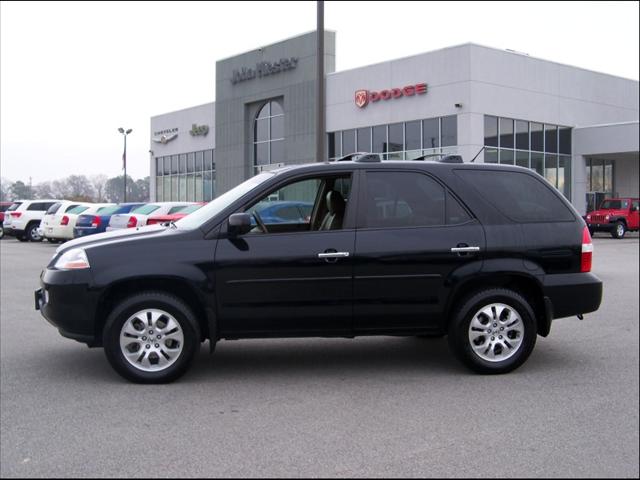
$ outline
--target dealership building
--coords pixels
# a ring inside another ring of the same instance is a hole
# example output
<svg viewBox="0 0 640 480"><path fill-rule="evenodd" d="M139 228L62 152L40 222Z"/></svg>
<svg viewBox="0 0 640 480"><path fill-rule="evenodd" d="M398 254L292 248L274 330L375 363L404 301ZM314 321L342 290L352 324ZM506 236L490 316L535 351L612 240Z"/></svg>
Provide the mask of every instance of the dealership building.
<svg viewBox="0 0 640 480"><path fill-rule="evenodd" d="M325 100L327 158L335 158L358 151L380 153L384 159L411 159L428 153L458 153L466 161L515 164L535 170L557 188L584 214L606 196L639 196L639 82L536 58L525 54L472 44L464 44L345 71L335 72L335 32L325 30L325 56L326 87ZM316 161L316 33L311 32L216 62L215 102L151 117L150 151L151 197L154 201L185 200L208 201L264 169L283 164L302 164Z"/></svg>

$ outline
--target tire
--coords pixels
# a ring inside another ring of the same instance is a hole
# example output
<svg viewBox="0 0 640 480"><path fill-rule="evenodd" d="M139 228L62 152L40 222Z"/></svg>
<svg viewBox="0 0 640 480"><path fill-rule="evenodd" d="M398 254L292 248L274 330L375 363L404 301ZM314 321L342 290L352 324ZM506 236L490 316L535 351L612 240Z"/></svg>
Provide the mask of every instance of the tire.
<svg viewBox="0 0 640 480"><path fill-rule="evenodd" d="M15 237L21 242L27 242L28 240L28 238L24 235L19 235Z"/></svg>
<svg viewBox="0 0 640 480"><path fill-rule="evenodd" d="M59 240L50 238L47 238L47 241L50 243L55 244L59 243Z"/></svg>
<svg viewBox="0 0 640 480"><path fill-rule="evenodd" d="M595 231L593 229L589 228L588 230L591 238L593 238L595 233Z"/></svg>
<svg viewBox="0 0 640 480"><path fill-rule="evenodd" d="M35 242L40 242L42 241L42 237L37 233L38 224L36 223L31 223L27 228L25 235L28 241Z"/></svg>
<svg viewBox="0 0 640 480"><path fill-rule="evenodd" d="M510 372L524 363L531 353L535 345L537 334L537 328L534 312L527 300L517 292L506 289L496 288L483 290L473 294L465 299L450 321L448 338L450 347L456 357L465 365L473 371L484 374L500 374ZM498 335L493 331L497 328L502 330L497 330ZM474 349L474 341L478 346Z"/></svg>
<svg viewBox="0 0 640 480"><path fill-rule="evenodd" d="M611 236L615 239L620 239L624 238L627 229L625 224L621 221L617 221L615 224L614 228L611 232Z"/></svg>
<svg viewBox="0 0 640 480"><path fill-rule="evenodd" d="M4 236L4 231L3 226L0 225L0 238L1 240Z"/></svg>
<svg viewBox="0 0 640 480"><path fill-rule="evenodd" d="M178 297L163 292L151 291L130 296L119 302L112 311L106 321L103 332L103 344L107 359L116 372L126 379L136 383L143 383L147 384L172 382L180 377L187 371L200 347L200 330L196 317L188 306ZM150 336L157 337L150 341ZM126 357L124 351L130 352ZM161 340L156 338L162 334ZM146 324L140 322L146 319ZM138 337L133 339L132 334Z"/></svg>

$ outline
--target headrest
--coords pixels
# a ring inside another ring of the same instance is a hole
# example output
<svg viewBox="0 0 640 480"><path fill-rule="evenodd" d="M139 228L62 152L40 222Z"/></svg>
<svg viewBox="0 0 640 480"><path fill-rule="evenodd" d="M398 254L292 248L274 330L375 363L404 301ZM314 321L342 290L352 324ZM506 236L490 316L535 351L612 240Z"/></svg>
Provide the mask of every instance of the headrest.
<svg viewBox="0 0 640 480"><path fill-rule="evenodd" d="M334 190L330 190L327 194L326 198L328 211L332 214L339 213L343 213L345 206L345 202L340 192Z"/></svg>

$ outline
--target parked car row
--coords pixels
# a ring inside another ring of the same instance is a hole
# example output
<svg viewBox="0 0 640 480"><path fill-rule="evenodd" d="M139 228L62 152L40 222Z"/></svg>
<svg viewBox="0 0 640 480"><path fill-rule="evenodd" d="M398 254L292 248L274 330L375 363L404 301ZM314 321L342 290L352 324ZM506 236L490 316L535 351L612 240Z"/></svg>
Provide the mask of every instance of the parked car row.
<svg viewBox="0 0 640 480"><path fill-rule="evenodd" d="M53 243L70 240L75 238L107 231L144 226L148 224L169 222L185 216L201 207L205 203L183 202L159 202L151 203L137 202L116 204L112 203L91 203L49 199L40 199L36 200L18 200L1 204L2 218L0 238L5 234L16 237L19 241L41 241L45 239Z"/></svg>

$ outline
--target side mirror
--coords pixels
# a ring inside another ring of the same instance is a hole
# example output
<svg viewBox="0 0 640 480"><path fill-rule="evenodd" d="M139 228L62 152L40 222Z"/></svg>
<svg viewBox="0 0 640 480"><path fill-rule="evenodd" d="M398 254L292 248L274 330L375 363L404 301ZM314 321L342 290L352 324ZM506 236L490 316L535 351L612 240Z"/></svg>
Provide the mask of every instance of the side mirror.
<svg viewBox="0 0 640 480"><path fill-rule="evenodd" d="M228 226L228 231L230 235L235 236L242 235L247 233L253 228L251 224L251 216L246 213L237 213L231 215L228 220L229 228Z"/></svg>

